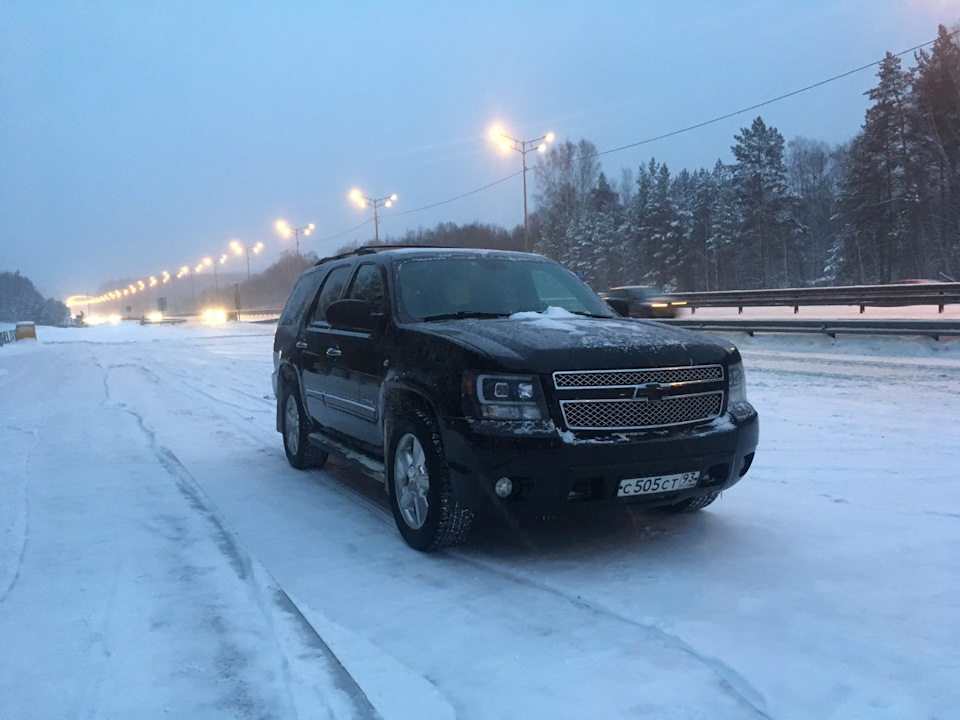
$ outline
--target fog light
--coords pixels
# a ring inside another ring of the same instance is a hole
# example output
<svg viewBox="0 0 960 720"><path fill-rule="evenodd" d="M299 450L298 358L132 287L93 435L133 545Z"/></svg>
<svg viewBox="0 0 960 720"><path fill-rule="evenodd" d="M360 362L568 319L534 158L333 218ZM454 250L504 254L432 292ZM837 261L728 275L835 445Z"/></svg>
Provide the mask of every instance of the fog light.
<svg viewBox="0 0 960 720"><path fill-rule="evenodd" d="M495 491L498 496L502 498L505 498L511 495L513 491L513 481L506 477L498 479L495 485Z"/></svg>

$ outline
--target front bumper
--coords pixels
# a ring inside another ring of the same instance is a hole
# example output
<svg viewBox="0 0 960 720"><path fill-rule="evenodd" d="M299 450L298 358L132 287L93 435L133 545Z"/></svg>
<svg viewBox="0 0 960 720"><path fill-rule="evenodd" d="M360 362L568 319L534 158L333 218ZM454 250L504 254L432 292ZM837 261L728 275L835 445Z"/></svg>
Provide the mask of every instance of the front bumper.
<svg viewBox="0 0 960 720"><path fill-rule="evenodd" d="M491 434L489 427L461 418L441 419L441 432L455 495L460 502L478 510L491 503L519 512L530 510L537 512L582 504L617 503L664 505L730 488L749 470L759 438L759 422L755 409L744 402L708 425L686 430L621 433L592 437L563 433ZM699 470L700 478L696 487L678 491L619 498L616 493L621 479L658 476ZM515 492L507 498L499 498L493 490L497 480L503 477L511 478Z"/></svg>

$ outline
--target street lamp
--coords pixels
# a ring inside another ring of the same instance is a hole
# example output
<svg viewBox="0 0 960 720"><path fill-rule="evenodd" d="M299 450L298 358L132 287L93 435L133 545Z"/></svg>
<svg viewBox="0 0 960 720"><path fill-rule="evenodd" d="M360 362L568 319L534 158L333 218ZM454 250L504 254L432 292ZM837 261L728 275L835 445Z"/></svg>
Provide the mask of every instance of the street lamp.
<svg viewBox="0 0 960 720"><path fill-rule="evenodd" d="M491 137L505 150L514 150L520 153L522 157L523 190L524 202L524 245L527 252L531 251L529 236L526 179L527 166L526 157L527 152L534 150L545 153L546 144L553 141L555 135L551 132L539 138L528 140L519 140L506 135L501 128L497 127L491 130Z"/></svg>
<svg viewBox="0 0 960 720"><path fill-rule="evenodd" d="M196 314L196 305L195 284L193 276L189 267L184 265L185 266L181 266L176 277L178 279L188 275L191 283L191 314Z"/></svg>
<svg viewBox="0 0 960 720"><path fill-rule="evenodd" d="M349 195L350 199L357 203L361 207L372 206L374 210L375 228L375 244L379 244L379 224L378 209L380 206L387 207L391 207L393 202L398 198L395 193L387 197L381 198L371 198L364 196L357 190L353 190Z"/></svg>
<svg viewBox="0 0 960 720"><path fill-rule="evenodd" d="M291 227L286 221L281 219L276 222L276 230L285 237L289 237L291 233L295 235L296 243L297 255L300 256L299 243L299 237L301 233L305 236L308 236L315 229L315 225L312 223L300 228Z"/></svg>
<svg viewBox="0 0 960 720"><path fill-rule="evenodd" d="M217 265L225 263L228 256L224 254L214 262L210 257L205 257L202 263L206 266L212 266L215 277L215 295L217 307L220 303L218 278Z"/></svg>
<svg viewBox="0 0 960 720"><path fill-rule="evenodd" d="M238 254L246 253L248 274L248 280L251 276L250 269L250 253L253 252L255 254L259 253L263 247L263 243L259 242L252 246L244 246L239 241L235 240L231 242L230 247Z"/></svg>

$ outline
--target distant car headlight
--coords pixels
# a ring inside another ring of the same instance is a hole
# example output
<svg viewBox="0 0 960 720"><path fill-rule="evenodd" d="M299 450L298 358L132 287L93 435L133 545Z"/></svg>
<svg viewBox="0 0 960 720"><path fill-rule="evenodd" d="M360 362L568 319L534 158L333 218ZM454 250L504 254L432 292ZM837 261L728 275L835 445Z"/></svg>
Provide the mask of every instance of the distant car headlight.
<svg viewBox="0 0 960 720"><path fill-rule="evenodd" d="M222 324L226 323L227 319L226 311L222 309L214 308L203 310L203 322L210 324Z"/></svg>
<svg viewBox="0 0 960 720"><path fill-rule="evenodd" d="M539 380L536 376L499 374L477 374L468 372L464 374L463 387L465 413L470 416L488 420L540 420L547 416Z"/></svg>
<svg viewBox="0 0 960 720"><path fill-rule="evenodd" d="M728 397L729 399L728 404L731 405L748 401L747 400L745 373L742 362L731 363L728 369L729 381Z"/></svg>

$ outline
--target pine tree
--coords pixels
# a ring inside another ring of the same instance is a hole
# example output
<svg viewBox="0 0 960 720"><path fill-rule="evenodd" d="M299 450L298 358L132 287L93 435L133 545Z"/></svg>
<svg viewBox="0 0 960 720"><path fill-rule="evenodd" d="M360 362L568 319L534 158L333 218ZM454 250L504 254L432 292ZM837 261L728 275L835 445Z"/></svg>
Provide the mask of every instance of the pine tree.
<svg viewBox="0 0 960 720"><path fill-rule="evenodd" d="M897 277L915 276L921 263L915 169L910 157L909 114L909 75L900 69L900 58L889 53L880 64L878 86L867 93L874 103L867 111L863 130L852 143L841 195L844 218L851 226L844 229L835 253L834 266L844 275L849 275L851 266L859 282L886 283Z"/></svg>
<svg viewBox="0 0 960 720"><path fill-rule="evenodd" d="M741 128L741 134L735 136L736 143L732 148L736 161L733 177L739 203L743 211L744 221L742 232L744 256L753 258L757 273L755 285L762 288L770 286L776 277L783 285L789 275L789 261L794 239L793 226L789 214L786 170L783 161L784 139L776 128L766 126L762 118L757 117L749 128Z"/></svg>
<svg viewBox="0 0 960 720"><path fill-rule="evenodd" d="M743 289L749 286L743 275L745 264L740 253L743 247L739 241L741 228L744 224L742 210L737 198L733 167L724 164L718 160L711 174L714 191L711 204L709 236L707 240L707 251L712 262L714 276L713 287L718 290Z"/></svg>
<svg viewBox="0 0 960 720"><path fill-rule="evenodd" d="M925 170L921 182L924 186L922 193L924 224L928 237L928 260L920 269L926 276L940 272L953 278L960 269L960 45L942 24L930 53L921 50L916 56L917 64L913 76L913 100L918 152Z"/></svg>
<svg viewBox="0 0 960 720"><path fill-rule="evenodd" d="M788 142L785 162L788 172L789 192L796 200L793 206L798 234L797 250L798 258L798 276L790 280L791 285L803 286L825 283L825 272L830 260L830 252L839 229L837 215L839 190L844 149L832 149L822 142L797 138Z"/></svg>

